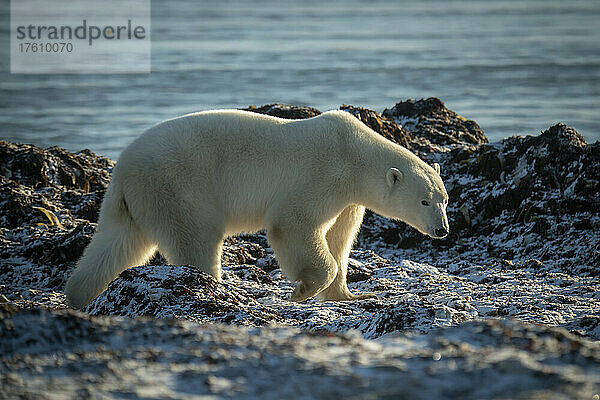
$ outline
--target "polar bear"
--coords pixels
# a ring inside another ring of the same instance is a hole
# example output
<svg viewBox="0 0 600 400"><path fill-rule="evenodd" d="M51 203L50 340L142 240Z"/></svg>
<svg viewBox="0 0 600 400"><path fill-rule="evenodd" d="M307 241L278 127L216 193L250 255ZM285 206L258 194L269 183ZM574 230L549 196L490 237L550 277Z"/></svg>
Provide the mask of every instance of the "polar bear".
<svg viewBox="0 0 600 400"><path fill-rule="evenodd" d="M190 264L221 281L221 249L224 238L229 235L266 229L267 237L282 270L292 281L299 282L289 299L303 301L316 295L325 300L349 300L373 297L373 294L354 294L349 291L346 280L349 252L360 227L366 207L381 215L403 221L425 234L437 238L447 236L449 229L446 211L448 198L437 164L431 167L405 148L385 139L345 111L330 111L309 119L289 120L238 110L214 110L195 113L165 121L149 129L124 150L113 172L113 177L102 204L96 233L66 285L67 300L72 307L81 308L96 298L119 273L132 266L145 264L157 250L173 265Z"/></svg>

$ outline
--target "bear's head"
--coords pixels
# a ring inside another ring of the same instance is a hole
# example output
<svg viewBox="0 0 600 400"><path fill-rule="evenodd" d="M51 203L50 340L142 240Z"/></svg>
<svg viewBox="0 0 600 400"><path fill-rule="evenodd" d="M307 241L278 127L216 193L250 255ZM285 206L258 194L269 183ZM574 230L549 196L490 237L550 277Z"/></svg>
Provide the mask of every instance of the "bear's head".
<svg viewBox="0 0 600 400"><path fill-rule="evenodd" d="M424 163L416 163L410 167L410 174L394 167L388 169L386 176L387 191L383 205L385 209L383 215L405 222L419 231L434 238L443 238L449 234L449 226L446 211L448 200L448 195L440 175L440 168L437 163L432 167Z"/></svg>

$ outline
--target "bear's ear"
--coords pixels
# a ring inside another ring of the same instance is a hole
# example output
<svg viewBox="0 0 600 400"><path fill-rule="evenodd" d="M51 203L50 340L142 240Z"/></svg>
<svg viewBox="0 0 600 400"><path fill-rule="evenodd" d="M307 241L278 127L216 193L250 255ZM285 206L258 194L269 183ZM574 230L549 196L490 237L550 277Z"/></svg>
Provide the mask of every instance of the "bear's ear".
<svg viewBox="0 0 600 400"><path fill-rule="evenodd" d="M403 175L404 175L401 171L396 168L391 167L387 172L386 177L386 178L388 185L388 186L392 187L396 184L403 179Z"/></svg>
<svg viewBox="0 0 600 400"><path fill-rule="evenodd" d="M433 166L434 170L439 174L440 174L440 165L438 163L434 163Z"/></svg>

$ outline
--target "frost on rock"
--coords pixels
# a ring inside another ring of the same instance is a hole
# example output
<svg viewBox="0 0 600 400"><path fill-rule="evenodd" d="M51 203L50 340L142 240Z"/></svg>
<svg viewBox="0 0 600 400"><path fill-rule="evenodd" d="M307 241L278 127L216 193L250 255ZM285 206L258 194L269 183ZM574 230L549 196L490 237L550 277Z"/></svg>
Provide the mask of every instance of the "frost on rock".
<svg viewBox="0 0 600 400"><path fill-rule="evenodd" d="M62 288L95 230L99 206L109 182L114 162L85 150L76 154L55 147L47 149L0 141L0 348L2 352L0 387L5 391L28 385L22 396L48 389L57 377L45 372L57 357L72 372L61 375L62 390L87 390L86 381L98 365L106 369L104 380L143 397L145 389L159 397L182 397L182 389L172 382L199 382L192 393L253 398L263 389L269 398L304 396L293 391L304 385L306 398L330 398L347 393L370 393L411 398L591 397L598 392L598 347L600 329L600 143L588 144L573 128L558 123L536 136L514 136L490 145L477 124L455 114L436 99L402 101L382 114L360 107L341 107L387 138L408 147L428 163L438 162L450 195L449 214L451 234L443 240L433 240L402 224L368 212L350 258L347 280L352 292L375 292L379 298L350 302L288 302L294 286L282 273L263 232L226 239L223 253L224 278L222 284L191 266L171 266L158 254L147 265L127 269L81 313L68 312ZM321 113L313 108L272 104L248 109L287 118L307 118ZM267 377L281 383L277 390L260 382ZM34 357L37 370L23 357ZM128 349L134 343L140 345L140 352ZM472 385L488 379L490 385ZM123 361L111 361L116 354Z"/></svg>
<svg viewBox="0 0 600 400"><path fill-rule="evenodd" d="M70 311L27 310L19 312L0 304L1 393L8 398L34 398L43 393L45 399L81 397L120 398L124 397L184 399L200 396L213 398L266 399L296 398L317 399L348 398L475 399L593 399L600 383L600 344L569 334L566 330L503 320L471 321L455 327L432 331L423 336L391 335L376 341L368 341L355 334L318 334L283 326L256 328L219 324L196 324L181 320L127 319L112 316L96 317Z"/></svg>

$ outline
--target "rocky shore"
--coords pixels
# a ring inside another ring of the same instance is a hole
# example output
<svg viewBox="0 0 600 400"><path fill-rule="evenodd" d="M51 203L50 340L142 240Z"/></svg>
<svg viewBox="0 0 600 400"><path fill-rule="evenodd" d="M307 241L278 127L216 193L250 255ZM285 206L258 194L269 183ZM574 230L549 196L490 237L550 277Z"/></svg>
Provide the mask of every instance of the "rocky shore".
<svg viewBox="0 0 600 400"><path fill-rule="evenodd" d="M158 254L148 265L128 269L82 312L68 311L62 290L69 274L93 234L101 201L115 162L86 150L74 154L56 147L45 149L0 140L0 398L19 396L58 398L74 393L84 396L179 398L194 395L252 398L263 392L266 398L330 398L343 396L353 398L592 398L600 392L600 141L589 145L574 128L558 123L533 136L512 136L499 143L489 143L478 124L452 112L438 98L402 101L381 113L348 105L341 106L383 136L405 146L429 163L438 162L450 196L448 214L452 233L444 240L432 240L405 225L368 212L352 254L348 277L350 290L376 292L379 298L354 302L288 302L293 285L283 276L263 233L227 239L223 257L224 280L221 284L190 266L170 266ZM273 104L247 110L288 118L307 118L321 113L313 108Z"/></svg>

